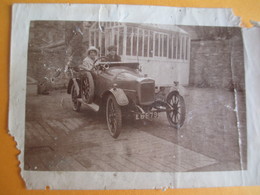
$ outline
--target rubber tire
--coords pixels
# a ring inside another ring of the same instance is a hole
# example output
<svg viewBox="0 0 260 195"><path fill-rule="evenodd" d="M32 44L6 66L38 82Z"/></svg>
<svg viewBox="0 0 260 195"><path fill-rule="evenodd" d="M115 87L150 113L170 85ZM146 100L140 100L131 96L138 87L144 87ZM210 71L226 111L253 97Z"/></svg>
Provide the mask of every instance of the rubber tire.
<svg viewBox="0 0 260 195"><path fill-rule="evenodd" d="M120 134L121 133L122 123L122 113L121 108L116 101L115 97L113 97L115 96L111 94L109 95L108 95L106 103L106 117L107 125L109 132L112 137L116 139ZM109 123L109 114L108 116L109 109L109 105L110 101L113 103L116 115L115 117L116 119L116 126L115 124L116 128L114 132L113 132Z"/></svg>
<svg viewBox="0 0 260 195"><path fill-rule="evenodd" d="M79 112L81 107L81 102L77 101L77 103L75 106L73 101L74 89L76 94L76 92L74 84L72 84L71 91L71 97L72 103L72 107L74 111Z"/></svg>
<svg viewBox="0 0 260 195"><path fill-rule="evenodd" d="M89 104L93 102L94 94L94 81L91 73L89 72L85 72L84 79L88 79L87 80L89 84L89 97L87 100L83 94L83 89L81 90L82 92L80 93L82 93L81 97L82 95L82 99L85 103ZM83 84L83 79L82 82Z"/></svg>
<svg viewBox="0 0 260 195"><path fill-rule="evenodd" d="M178 123L174 123L171 118L170 116L170 112L167 111L166 114L167 114L167 118L171 126L177 129L179 129L183 126L185 119L186 113L186 109L184 99L179 93L180 92L174 91L170 92L167 96L166 101L169 105L170 104L170 100L175 96L179 99L180 108L181 112L180 115L180 119Z"/></svg>

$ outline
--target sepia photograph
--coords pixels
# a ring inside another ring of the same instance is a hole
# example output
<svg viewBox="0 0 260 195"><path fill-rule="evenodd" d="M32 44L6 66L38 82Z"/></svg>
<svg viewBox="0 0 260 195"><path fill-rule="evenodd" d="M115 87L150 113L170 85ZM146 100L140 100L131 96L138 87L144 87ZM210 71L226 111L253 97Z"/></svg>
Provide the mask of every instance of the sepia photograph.
<svg viewBox="0 0 260 195"><path fill-rule="evenodd" d="M143 172L202 172L247 170L247 135L244 57L242 32L240 27L193 26L114 22L86 21L51 21L35 20L30 22L29 30L25 117L24 170L33 171Z"/></svg>

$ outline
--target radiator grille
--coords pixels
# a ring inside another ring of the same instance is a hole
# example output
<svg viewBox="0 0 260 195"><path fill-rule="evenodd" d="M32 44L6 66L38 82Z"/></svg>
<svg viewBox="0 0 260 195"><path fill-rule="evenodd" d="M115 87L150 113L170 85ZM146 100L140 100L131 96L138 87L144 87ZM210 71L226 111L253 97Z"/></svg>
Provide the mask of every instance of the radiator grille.
<svg viewBox="0 0 260 195"><path fill-rule="evenodd" d="M140 92L140 103L143 104L148 104L153 102L154 101L155 89L155 84L153 83L141 83Z"/></svg>

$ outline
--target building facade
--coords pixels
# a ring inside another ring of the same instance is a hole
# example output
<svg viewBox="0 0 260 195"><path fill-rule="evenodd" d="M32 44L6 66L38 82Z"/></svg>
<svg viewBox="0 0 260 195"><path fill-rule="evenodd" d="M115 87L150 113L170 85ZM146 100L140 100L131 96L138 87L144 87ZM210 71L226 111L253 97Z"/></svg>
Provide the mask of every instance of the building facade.
<svg viewBox="0 0 260 195"><path fill-rule="evenodd" d="M127 23L111 22L95 22L90 26L89 33L89 46L94 46L100 49L100 56L105 56L109 52L105 49L111 45L116 45L118 55L120 55L123 62L139 62L142 67L142 72L155 79L157 86L165 86L172 85L174 81L177 81L184 86L189 84L190 54L190 38L188 33L176 26L148 25Z"/></svg>

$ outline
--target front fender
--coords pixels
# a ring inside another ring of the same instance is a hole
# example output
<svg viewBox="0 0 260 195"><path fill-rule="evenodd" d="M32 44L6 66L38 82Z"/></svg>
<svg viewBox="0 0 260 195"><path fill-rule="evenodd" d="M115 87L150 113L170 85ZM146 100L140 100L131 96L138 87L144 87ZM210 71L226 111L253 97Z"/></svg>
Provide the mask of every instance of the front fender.
<svg viewBox="0 0 260 195"><path fill-rule="evenodd" d="M80 93L80 80L76 79L77 78L73 78L71 79L70 79L67 89L67 93L70 94L71 94L71 90L73 83L76 88L77 94L79 97Z"/></svg>
<svg viewBox="0 0 260 195"><path fill-rule="evenodd" d="M187 90L181 85L176 86L175 84L175 86L171 86L169 93L173 91L175 91L179 92L179 94L183 96L187 95Z"/></svg>
<svg viewBox="0 0 260 195"><path fill-rule="evenodd" d="M179 93L179 86L171 86L169 92L174 91L178 91Z"/></svg>
<svg viewBox="0 0 260 195"><path fill-rule="evenodd" d="M113 88L109 90L114 96L117 102L120 106L123 106L128 105L129 101L125 93L122 89L118 88Z"/></svg>

